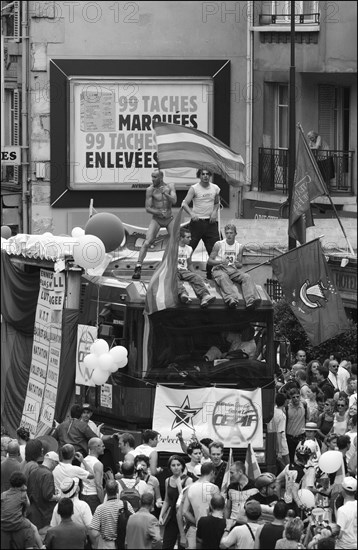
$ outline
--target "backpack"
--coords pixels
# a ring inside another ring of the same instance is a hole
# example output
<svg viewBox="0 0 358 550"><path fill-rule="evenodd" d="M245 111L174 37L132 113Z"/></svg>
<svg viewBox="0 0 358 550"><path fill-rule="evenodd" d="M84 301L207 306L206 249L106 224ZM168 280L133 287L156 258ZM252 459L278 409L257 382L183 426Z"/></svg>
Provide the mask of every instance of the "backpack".
<svg viewBox="0 0 358 550"><path fill-rule="evenodd" d="M127 523L129 518L131 514L128 509L128 505L127 501L123 500L123 508L119 512L118 520L117 525L117 548L120 550L125 549L125 543Z"/></svg>
<svg viewBox="0 0 358 550"><path fill-rule="evenodd" d="M122 479L119 479L118 481L122 488L119 497L123 502L129 502L133 508L136 513L140 507L140 496L138 491L136 488L139 482L138 478L133 486L134 487L130 488L126 486Z"/></svg>

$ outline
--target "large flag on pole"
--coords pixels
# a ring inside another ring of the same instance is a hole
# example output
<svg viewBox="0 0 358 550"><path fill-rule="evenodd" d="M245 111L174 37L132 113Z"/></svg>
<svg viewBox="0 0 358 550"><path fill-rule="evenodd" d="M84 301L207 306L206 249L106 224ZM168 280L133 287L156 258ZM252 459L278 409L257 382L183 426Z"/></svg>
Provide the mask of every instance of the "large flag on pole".
<svg viewBox="0 0 358 550"><path fill-rule="evenodd" d="M245 471L248 478L252 481L254 481L261 473L261 471L254 451L251 443L249 443L248 446L245 459Z"/></svg>
<svg viewBox="0 0 358 550"><path fill-rule="evenodd" d="M153 126L156 136L158 163L161 169L183 167L192 167L198 169L204 167L221 176L231 185L235 187L243 186L245 183L243 175L244 165L243 158L219 140L199 130L179 125L158 122L154 122Z"/></svg>
<svg viewBox="0 0 358 550"><path fill-rule="evenodd" d="M275 258L271 262L273 270L283 290L285 297L293 312L305 331L312 345L316 346L342 332L346 331L349 327L341 297L336 287L330 270L323 253L319 239L315 239L305 244Z"/></svg>
<svg viewBox="0 0 358 550"><path fill-rule="evenodd" d="M232 448L230 448L229 457L224 475L223 480L221 487L221 492L224 497L226 497L226 495L228 488L230 484L230 471L233 464L233 453Z"/></svg>
<svg viewBox="0 0 358 550"><path fill-rule="evenodd" d="M147 314L151 314L164 309L175 307L178 303L177 265L178 261L178 253L180 226L183 208L181 207L174 220L171 234L168 240L162 261L156 269L148 285L146 297L146 305L145 309Z"/></svg>
<svg viewBox="0 0 358 550"><path fill-rule="evenodd" d="M289 228L288 232L290 236L294 238L302 244L306 243L306 228L314 225L311 210L311 201L321 195L327 195L327 191L315 159L304 137L302 130L300 130L299 136L294 184L290 209Z"/></svg>

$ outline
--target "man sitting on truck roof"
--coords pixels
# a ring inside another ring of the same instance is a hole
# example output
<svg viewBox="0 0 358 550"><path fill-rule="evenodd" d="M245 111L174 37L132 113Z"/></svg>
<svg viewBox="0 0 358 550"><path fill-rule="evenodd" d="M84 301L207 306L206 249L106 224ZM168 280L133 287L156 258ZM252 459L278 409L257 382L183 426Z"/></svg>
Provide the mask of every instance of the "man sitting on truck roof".
<svg viewBox="0 0 358 550"><path fill-rule="evenodd" d="M182 303L190 303L191 300L186 291L184 286L183 281L189 282L200 301L201 308L206 308L216 300L215 296L211 295L202 277L197 273L196 273L192 263L192 257L193 249L189 245L191 238L190 230L186 227L180 227L180 236L178 252L178 263L177 267L178 287L178 292L179 298Z"/></svg>
<svg viewBox="0 0 358 550"><path fill-rule="evenodd" d="M235 224L227 224L224 228L225 236L224 240L216 242L208 259L208 265L213 266L212 272L212 276L218 286L220 287L223 298L229 308L236 308L239 304L240 295L235 283L241 284L243 296L247 309L253 309L257 307L261 301L258 295L255 284L250 275L242 271L243 246L235 240L237 232Z"/></svg>

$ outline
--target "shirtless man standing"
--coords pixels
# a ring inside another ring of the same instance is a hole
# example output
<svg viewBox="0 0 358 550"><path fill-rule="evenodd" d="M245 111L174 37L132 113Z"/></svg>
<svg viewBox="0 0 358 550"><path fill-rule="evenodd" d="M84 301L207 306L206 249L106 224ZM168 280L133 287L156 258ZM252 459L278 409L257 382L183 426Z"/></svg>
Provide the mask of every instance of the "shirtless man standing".
<svg viewBox="0 0 358 550"><path fill-rule="evenodd" d="M170 235L172 227L173 216L171 208L176 203L177 199L176 192L173 184L167 184L163 182L163 172L159 170L155 170L152 174L152 184L147 188L145 206L146 211L153 216L148 228L145 240L140 250L136 267L131 279L138 280L141 278L141 267L149 247L156 237L161 227L165 227Z"/></svg>

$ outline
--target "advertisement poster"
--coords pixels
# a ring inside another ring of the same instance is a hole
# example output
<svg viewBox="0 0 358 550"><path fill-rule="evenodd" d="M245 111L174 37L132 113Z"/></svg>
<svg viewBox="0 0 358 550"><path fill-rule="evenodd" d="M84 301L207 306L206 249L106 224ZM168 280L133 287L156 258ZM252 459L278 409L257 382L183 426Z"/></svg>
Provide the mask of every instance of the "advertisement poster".
<svg viewBox="0 0 358 550"><path fill-rule="evenodd" d="M157 451L181 452L181 448L177 438L177 433L181 431L185 442L188 444L194 433L198 439L209 438L222 441L225 447L240 448L246 448L250 442L254 447L261 447L263 443L262 401L260 388L250 391L216 388L187 389L189 390L173 389L158 385L156 391L153 418L153 429L159 432L160 436Z"/></svg>
<svg viewBox="0 0 358 550"><path fill-rule="evenodd" d="M137 80L88 80L72 78L71 83L70 126L70 188L75 190L82 189L139 189L145 189L151 182L151 172L158 167L156 152L155 134L153 130L153 122L165 122L195 128L208 133L211 129L211 118L213 89L211 80L155 80L151 79ZM197 181L194 168L165 170L165 182L175 183L177 189L185 189Z"/></svg>

